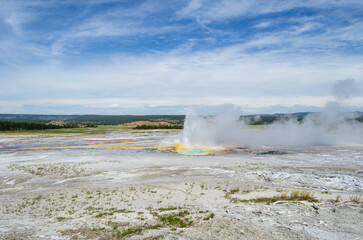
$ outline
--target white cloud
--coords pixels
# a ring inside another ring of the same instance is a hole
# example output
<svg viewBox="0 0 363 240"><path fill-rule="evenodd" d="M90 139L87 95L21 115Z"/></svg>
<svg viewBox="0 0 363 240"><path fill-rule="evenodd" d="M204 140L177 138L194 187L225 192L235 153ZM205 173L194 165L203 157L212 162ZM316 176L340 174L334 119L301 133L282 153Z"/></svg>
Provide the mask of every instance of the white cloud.
<svg viewBox="0 0 363 240"><path fill-rule="evenodd" d="M254 24L254 28L264 28L268 27L272 25L271 22L263 21L259 23L255 25Z"/></svg>
<svg viewBox="0 0 363 240"><path fill-rule="evenodd" d="M188 5L182 9L177 13L179 17L186 18L195 18L202 19L206 22L216 21L238 17L247 16L252 16L274 12L279 12L295 8L304 7L316 7L326 9L333 7L344 7L348 5L357 8L363 8L363 2L359 0L342 1L336 0L322 0L318 1L314 0L297 0L293 1L287 0L272 0L268 1L260 0L246 0L242 1L238 0L223 0L219 1L201 0L190 0Z"/></svg>
<svg viewBox="0 0 363 240"><path fill-rule="evenodd" d="M114 114L119 114L121 110L125 114L151 114L145 110L158 110L160 114L185 114L191 106L196 106L203 108L215 110L219 106L227 104L233 104L242 108L245 113L267 113L260 110L263 109L288 109L291 111L297 111L296 106L303 107L307 109L320 109L328 102L335 99L331 97L280 97L276 96L260 97L213 97L210 96L206 97L174 98L151 98L147 99L133 98L91 98L81 99L77 98L61 99L48 99L46 103L41 99L33 99L24 104L24 101L0 101L0 112L5 113L32 113L27 108L32 107L50 114L73 114L77 113ZM350 107L363 106L363 97L357 97L346 101L344 106L348 108Z"/></svg>
<svg viewBox="0 0 363 240"><path fill-rule="evenodd" d="M59 107L77 105L89 109L141 108L145 106L214 105L233 103L252 109L263 108L278 105L289 107L300 105L321 107L328 99L327 95L330 82L340 79L353 78L359 82L358 86L362 89L363 71L361 65L363 58L361 54L349 54L339 48L346 47L349 51L349 44L361 44L363 40L362 21L351 16L340 13L336 10L337 17L344 20L344 24L333 26L319 16L311 17L285 17L286 27L269 32L268 26L276 27L280 20L258 18L251 26L257 32L245 38L221 28L213 28L212 22L217 21L225 22L229 19L242 16L256 16L260 14L281 11L298 7L318 7L324 9L339 5L348 6L341 1L237 1L229 0L217 1L193 0L178 10L175 17L173 8L156 1L146 1L142 4L132 8L118 8L82 17L61 29L42 32L38 35L25 27L26 24L36 19L46 11L44 5L56 7L58 1L34 1L6 4L4 9L0 10L0 18L16 33L0 38L0 61L5 67L0 68L0 110L9 112L22 109L25 104L49 108L54 105ZM200 29L199 23L207 34L200 37L180 37L185 41L177 42L172 35L168 40L173 47L132 56L124 54L115 48L115 53L96 56L96 61L77 48L91 41L111 38L120 39L130 37L147 39L151 36L163 36L168 33L188 34L190 30ZM346 103L351 106L363 107L362 98L353 98ZM362 1L349 1L349 7L362 8ZM158 14L169 14L165 23L157 18ZM184 22L180 24L175 22L186 19L196 19L197 23ZM210 43L220 44L218 48L214 46L198 49ZM86 4L97 5L103 1L93 1ZM73 54L80 58L79 62L73 59ZM72 4L72 1L63 1L62 4ZM155 20L157 24L151 24L151 20ZM309 33L319 31L318 35Z"/></svg>
<svg viewBox="0 0 363 240"><path fill-rule="evenodd" d="M262 53L250 55L242 54L244 46L237 45L210 51L202 51L188 55L158 54L143 55L139 57L117 57L73 67L53 62L23 68L7 74L0 83L0 93L2 104L10 108L24 104L51 106L60 106L77 104L86 108L138 108L148 105L161 106L184 105L217 105L232 103L250 108L262 108L276 105L287 106L301 105L312 106L321 106L328 100L329 88L333 81L340 79L353 78L358 81L358 87L362 89L363 84L362 79L363 71L361 67L362 57L322 56L287 56L283 60L280 54L268 53ZM353 106L363 107L362 98L353 98L346 103Z"/></svg>

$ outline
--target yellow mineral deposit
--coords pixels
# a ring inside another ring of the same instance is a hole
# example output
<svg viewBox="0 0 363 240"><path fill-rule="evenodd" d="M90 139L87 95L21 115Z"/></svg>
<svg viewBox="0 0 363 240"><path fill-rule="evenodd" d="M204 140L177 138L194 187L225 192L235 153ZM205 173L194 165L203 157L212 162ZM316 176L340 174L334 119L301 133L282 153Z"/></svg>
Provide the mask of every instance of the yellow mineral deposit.
<svg viewBox="0 0 363 240"><path fill-rule="evenodd" d="M159 146L158 149L163 149L172 151L184 155L209 155L220 154L228 152L229 150L223 147L208 147L204 146L196 145L190 148L186 147L184 144L178 143L174 143L176 144L167 144Z"/></svg>

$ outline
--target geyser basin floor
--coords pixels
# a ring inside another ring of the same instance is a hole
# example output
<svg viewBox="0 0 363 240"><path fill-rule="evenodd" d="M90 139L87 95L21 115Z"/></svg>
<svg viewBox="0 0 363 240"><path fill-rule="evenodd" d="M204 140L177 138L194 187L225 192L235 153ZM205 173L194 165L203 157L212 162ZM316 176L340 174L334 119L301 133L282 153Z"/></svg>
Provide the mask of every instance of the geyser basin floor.
<svg viewBox="0 0 363 240"><path fill-rule="evenodd" d="M236 148L224 153L207 156L187 156L155 147L160 146L163 139L173 136L178 132L157 131L137 132L124 131L106 135L84 136L21 140L14 138L0 142L0 239L103 239L108 238L157 239L347 239L358 239L362 237L363 206L359 197L363 192L363 146L270 147ZM300 201L285 201L267 204L270 200L290 190L310 191L318 202ZM2 134L0 139L6 139Z"/></svg>

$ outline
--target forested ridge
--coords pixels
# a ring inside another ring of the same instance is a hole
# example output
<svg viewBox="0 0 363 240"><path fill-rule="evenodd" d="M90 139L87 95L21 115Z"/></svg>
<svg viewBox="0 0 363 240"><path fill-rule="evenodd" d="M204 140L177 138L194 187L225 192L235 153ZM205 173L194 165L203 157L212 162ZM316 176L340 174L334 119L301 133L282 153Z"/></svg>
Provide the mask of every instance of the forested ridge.
<svg viewBox="0 0 363 240"><path fill-rule="evenodd" d="M13 131L32 130L36 130L55 129L68 128L72 128L79 127L77 126L79 125L75 124L55 125L51 124L36 123L22 122L0 122L0 131Z"/></svg>

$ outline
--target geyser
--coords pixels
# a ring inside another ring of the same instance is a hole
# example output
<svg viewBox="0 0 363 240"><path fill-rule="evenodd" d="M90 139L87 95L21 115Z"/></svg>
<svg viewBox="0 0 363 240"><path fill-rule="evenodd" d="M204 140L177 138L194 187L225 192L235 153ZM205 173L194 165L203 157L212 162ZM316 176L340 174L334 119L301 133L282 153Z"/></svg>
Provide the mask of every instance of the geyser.
<svg viewBox="0 0 363 240"><path fill-rule="evenodd" d="M230 145L235 143L240 137L238 132L236 132L236 129L240 129L243 123L239 121L240 116L242 112L238 107L231 105L227 105L222 107L216 115L212 116L206 114L195 109L190 110L186 116L184 124L184 128L182 134L182 143L188 147L192 147L194 145L212 146Z"/></svg>
<svg viewBox="0 0 363 240"><path fill-rule="evenodd" d="M240 119L242 112L240 108L232 105L223 106L215 115L209 115L195 109L189 111L186 117L183 131L177 142L184 144L187 148L193 148L193 146L224 147L231 147L245 145L250 146L273 145L314 145L337 144L363 144L363 124L354 120L355 115L344 110L341 104L343 100L349 98L354 90L354 80L348 79L339 81L333 86L332 91L336 98L336 101L327 103L322 112L311 114L304 118L301 122L294 118L286 120L273 122L273 124L255 127L248 126L248 122Z"/></svg>

